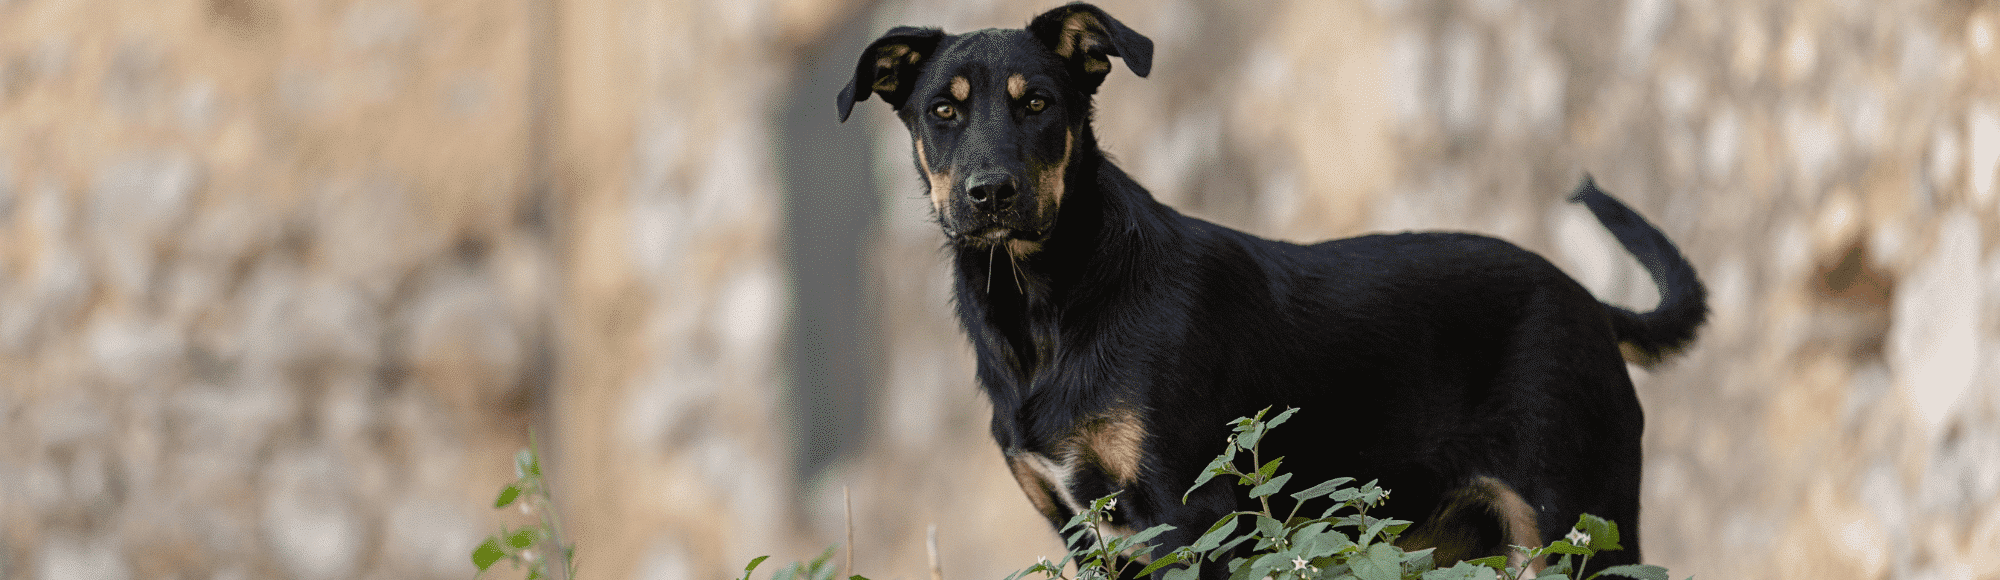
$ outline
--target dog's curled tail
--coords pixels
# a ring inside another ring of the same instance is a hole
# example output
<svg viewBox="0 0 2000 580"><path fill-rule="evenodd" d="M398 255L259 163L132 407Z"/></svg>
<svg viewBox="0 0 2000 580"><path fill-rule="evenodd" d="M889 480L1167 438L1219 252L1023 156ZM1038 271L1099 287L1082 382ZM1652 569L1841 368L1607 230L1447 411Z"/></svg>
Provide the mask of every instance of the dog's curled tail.
<svg viewBox="0 0 2000 580"><path fill-rule="evenodd" d="M1586 205L1601 223L1648 271L1661 296L1657 307L1650 312L1640 313L1605 302L1625 359L1640 366L1651 366L1678 353L1692 342L1698 328L1705 322L1708 312L1706 291L1693 267L1664 234L1627 206L1597 188L1587 174L1569 201Z"/></svg>

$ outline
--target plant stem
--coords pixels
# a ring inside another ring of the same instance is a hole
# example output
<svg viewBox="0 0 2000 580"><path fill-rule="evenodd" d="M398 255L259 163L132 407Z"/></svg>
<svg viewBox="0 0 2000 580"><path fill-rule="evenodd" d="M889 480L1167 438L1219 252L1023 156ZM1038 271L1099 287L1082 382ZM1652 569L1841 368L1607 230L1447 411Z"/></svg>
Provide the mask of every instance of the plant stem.
<svg viewBox="0 0 2000 580"><path fill-rule="evenodd" d="M540 513L543 526L547 533L542 545L545 555L545 562L554 562L555 566L548 566L548 579L553 580L567 580L572 576L571 571L572 561L563 543L559 517L557 513L553 496L548 487L545 476L541 473L533 474L533 486L541 506ZM531 452L536 457L535 462L539 466L544 458L532 428L529 434Z"/></svg>

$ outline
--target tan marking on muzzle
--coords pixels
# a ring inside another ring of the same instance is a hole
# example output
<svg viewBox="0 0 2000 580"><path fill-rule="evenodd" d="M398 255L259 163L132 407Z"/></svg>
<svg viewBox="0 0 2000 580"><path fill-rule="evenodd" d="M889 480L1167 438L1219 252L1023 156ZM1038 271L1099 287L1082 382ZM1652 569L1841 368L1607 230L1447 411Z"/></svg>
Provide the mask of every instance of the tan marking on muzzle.
<svg viewBox="0 0 2000 580"><path fill-rule="evenodd" d="M949 196L951 188L952 178L949 170L941 172L933 171L927 159L926 149L922 140L918 138L913 140L915 147L915 151L919 164L922 168L930 188L930 199L934 209L940 217L946 217Z"/></svg>
<svg viewBox="0 0 2000 580"><path fill-rule="evenodd" d="M1066 170L1072 154L1076 133L1072 130L1065 133L1065 143L1062 155L1056 162L1041 169L1038 176L1038 201L1041 211L1054 212L1059 210L1065 192Z"/></svg>
<svg viewBox="0 0 2000 580"><path fill-rule="evenodd" d="M1015 100L1021 99L1025 92L1026 85L1024 76L1018 73L1010 75L1007 79L1007 89L1010 99Z"/></svg>
<svg viewBox="0 0 2000 580"><path fill-rule="evenodd" d="M1020 239L1006 239L1008 253L1016 260L1024 259L1040 250L1042 246L1040 242Z"/></svg>
<svg viewBox="0 0 2000 580"><path fill-rule="evenodd" d="M970 89L969 80L962 76L957 76L950 79L949 84L949 89L950 93L954 99L962 102L967 100L970 95Z"/></svg>

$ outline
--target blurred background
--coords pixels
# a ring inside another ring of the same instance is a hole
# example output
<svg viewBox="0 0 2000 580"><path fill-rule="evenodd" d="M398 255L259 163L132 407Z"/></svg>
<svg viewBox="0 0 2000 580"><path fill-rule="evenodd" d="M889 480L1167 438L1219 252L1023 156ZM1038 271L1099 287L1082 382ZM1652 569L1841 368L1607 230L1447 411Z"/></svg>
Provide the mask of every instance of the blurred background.
<svg viewBox="0 0 2000 580"><path fill-rule="evenodd" d="M1016 28L1055 2L904 0L0 0L0 579L467 578L472 546L522 515L489 507L534 428L585 578L729 578L754 556L802 560L846 539L841 490L852 491L855 572L882 580L926 578L925 529L936 525L946 579L995 578L1061 551L1003 469L950 305L945 261L899 124L873 99L841 126L832 107L863 46L894 24ZM1501 236L1547 255L1607 300L1646 308L1656 299L1644 274L1565 193L1587 172L1678 240L1711 288L1714 319L1685 358L1634 377L1648 414L1644 534L1647 559L1695 578L2000 579L2000 5L1990 2L1719 0L1278 0L1243 3L1104 0L1102 6L1158 44L1151 79L1114 70L1097 103L1101 144L1158 197L1192 214L1271 237L1304 240L1411 229L1467 230Z"/></svg>

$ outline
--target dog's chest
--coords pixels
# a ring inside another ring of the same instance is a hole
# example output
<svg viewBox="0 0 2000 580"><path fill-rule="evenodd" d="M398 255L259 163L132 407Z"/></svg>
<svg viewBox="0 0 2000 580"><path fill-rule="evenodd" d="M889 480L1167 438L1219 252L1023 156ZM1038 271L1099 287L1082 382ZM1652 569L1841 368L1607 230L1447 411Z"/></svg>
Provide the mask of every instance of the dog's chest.
<svg viewBox="0 0 2000 580"><path fill-rule="evenodd" d="M1147 435L1142 421L1137 414L1129 411L1116 411L1078 422L1067 435L1057 438L1050 444L1028 448L1013 446L1003 450L1012 473L1030 502L1048 518L1059 521L1087 509L1092 500L1133 485L1141 473Z"/></svg>

